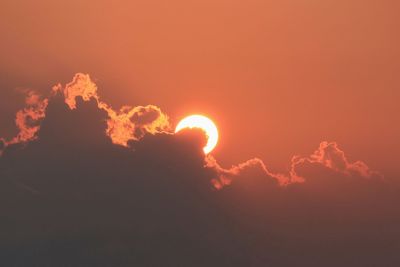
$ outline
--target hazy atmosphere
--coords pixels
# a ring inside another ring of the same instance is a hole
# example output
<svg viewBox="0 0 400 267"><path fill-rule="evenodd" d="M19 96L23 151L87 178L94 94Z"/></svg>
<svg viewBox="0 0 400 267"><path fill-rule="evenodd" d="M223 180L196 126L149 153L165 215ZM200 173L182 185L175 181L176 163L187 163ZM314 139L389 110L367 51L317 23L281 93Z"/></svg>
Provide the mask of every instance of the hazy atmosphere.
<svg viewBox="0 0 400 267"><path fill-rule="evenodd" d="M400 97L400 54L399 19L400 2L391 0L375 1L292 0L276 1L182 1L178 0L162 1L46 1L0 0L0 265L9 266L391 266L399 266L400 232L400 169L398 165ZM175 128L182 119L193 114L201 114L210 119L211 126L191 120L182 130ZM208 151L204 149L213 139L217 144Z"/></svg>

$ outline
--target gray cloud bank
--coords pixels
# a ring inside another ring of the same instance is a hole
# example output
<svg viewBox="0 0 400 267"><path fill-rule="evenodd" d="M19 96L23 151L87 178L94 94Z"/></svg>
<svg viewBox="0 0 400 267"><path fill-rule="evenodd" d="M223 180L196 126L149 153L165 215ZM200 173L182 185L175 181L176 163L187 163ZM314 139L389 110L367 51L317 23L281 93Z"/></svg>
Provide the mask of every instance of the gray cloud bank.
<svg viewBox="0 0 400 267"><path fill-rule="evenodd" d="M350 162L335 142L322 142L316 151L308 157L293 157L289 174L272 174L261 160L253 159L228 169L222 168L214 158L204 155L202 148L206 142L204 134L196 130L183 131L178 134L169 133L165 125L153 133L147 121L156 121L162 113L150 108L156 114L140 118L141 112L147 114L144 107L134 114L134 123L148 126L150 130L141 127L140 138L130 138L125 145L116 144L108 133L110 126L110 111L99 106L99 100L92 96L86 99L78 94L74 99L74 109L67 103L63 94L55 94L41 107L38 98L29 102L32 108L45 109L45 116L37 117L41 124L29 124L29 129L35 127L34 138L19 142L0 141L2 152L0 159L0 264L4 266L399 266L400 233L399 192L379 174L360 161Z"/></svg>

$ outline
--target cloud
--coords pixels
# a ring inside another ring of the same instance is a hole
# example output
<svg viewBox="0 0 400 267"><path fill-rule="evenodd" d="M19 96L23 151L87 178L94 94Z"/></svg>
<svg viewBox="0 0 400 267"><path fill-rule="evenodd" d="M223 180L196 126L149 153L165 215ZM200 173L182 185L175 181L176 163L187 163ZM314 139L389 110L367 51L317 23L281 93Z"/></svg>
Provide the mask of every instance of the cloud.
<svg viewBox="0 0 400 267"><path fill-rule="evenodd" d="M123 106L120 110L116 111L106 103L100 100L97 91L97 87L88 74L79 73L74 76L72 81L63 87L61 84L54 86L48 97L44 97L32 91L27 91L26 103L26 107L16 113L16 123L20 131L16 137L6 143L12 144L26 142L36 139L36 134L40 128L40 122L46 115L46 108L50 99L58 95L62 95L67 106L72 110L77 108L77 97L85 101L95 100L99 109L106 111L108 115L106 133L115 144L126 146L130 140L136 140L140 138L146 133L154 134L164 132L170 132L171 129L168 116L163 113L158 107L152 105L132 107L128 106Z"/></svg>
<svg viewBox="0 0 400 267"><path fill-rule="evenodd" d="M242 163L235 165L228 169L221 167L215 159L209 154L206 159L206 167L214 169L218 176L211 181L216 189L221 189L225 186L230 185L234 180L237 177L243 176L243 173L249 170L257 169L260 172L256 175L265 177L265 179L269 179L278 185L284 186L289 183L289 178L283 174L274 174L269 171L266 166L262 160L258 158L254 158Z"/></svg>
<svg viewBox="0 0 400 267"><path fill-rule="evenodd" d="M167 116L157 106L124 107L116 112L97 96L97 88L87 75L79 74L66 86L57 85L47 98L28 92L27 107L21 111L33 115L25 116L19 135L30 138L18 138L16 142L0 141L0 148L3 152L0 158L0 264L6 266L265 266L397 266L400 261L398 250L400 244L398 207L400 199L398 190L385 181L382 176L360 161L351 162L335 142L322 142L317 150L310 155L293 157L289 171L285 173L272 173L261 159L255 158L225 169L210 155L204 155L203 149L206 139L203 131L186 129L176 134L171 133Z"/></svg>
<svg viewBox="0 0 400 267"><path fill-rule="evenodd" d="M107 133L111 138L115 144L126 146L130 140L137 140L142 137L146 133L157 134L155 133L169 132L171 129L168 116L163 113L158 107L151 105L146 106L131 107L127 106L121 108L119 112L116 112L109 108L105 108L108 112L109 116Z"/></svg>
<svg viewBox="0 0 400 267"><path fill-rule="evenodd" d="M26 107L18 111L16 115L15 123L19 130L18 135L8 142L11 144L30 141L36 138L36 134L40 127L39 125L41 120L45 117L45 111L48 104L48 99L42 97L37 93L31 90L26 91L27 95L25 101Z"/></svg>
<svg viewBox="0 0 400 267"><path fill-rule="evenodd" d="M312 164L319 165L343 175L349 177L360 177L366 179L383 179L383 175L376 171L371 170L364 162L360 161L353 162L349 162L345 155L343 151L339 149L337 143L333 142L321 142L319 148L312 154L308 157L293 157L292 162L292 176L298 177L297 173L301 166L305 164Z"/></svg>
<svg viewBox="0 0 400 267"><path fill-rule="evenodd" d="M60 86L54 88L53 90L57 90L62 91L65 97L65 101L68 106L72 109L76 109L76 98L81 97L84 101L88 101L92 98L98 100L99 98L97 92L97 88L96 84L92 82L88 74L79 73L74 76L73 80L69 83L63 88Z"/></svg>
<svg viewBox="0 0 400 267"><path fill-rule="evenodd" d="M212 205L212 187L207 177L208 172L204 167L204 154L201 149L205 138L200 132L184 131L178 135L163 133L145 136L139 141L131 140L131 147L117 146L105 135L107 112L98 108L96 99L85 101L79 96L76 100L76 108L72 110L64 103L62 97L56 97L48 104L46 116L35 140L25 145L23 149L17 144L9 145L0 161L0 202L2 206L2 220L0 225L5 234L0 242L0 263L7 265L26 265L35 263L41 265L104 265L108 266L123 265L159 265L164 262L169 265L176 261L178 265L190 265L194 259L197 263L212 262L223 264L239 245L230 234L219 214L217 207ZM241 256L233 256L229 262L242 262Z"/></svg>
<svg viewBox="0 0 400 267"><path fill-rule="evenodd" d="M0 139L0 156L1 156L4 149L5 149L6 143L5 139L1 138Z"/></svg>
<svg viewBox="0 0 400 267"><path fill-rule="evenodd" d="M242 163L235 165L228 169L222 168L212 156L208 156L206 166L214 169L219 176L211 181L217 189L221 189L235 181L236 177L241 177L246 170L256 168L260 171L259 175L271 180L281 186L289 186L294 184L307 182L312 184L313 180L312 176L304 172L307 165L313 165L312 170L320 169L322 173L319 173L320 176L327 176L326 173L334 173L335 179L358 179L358 178L374 180L383 180L383 175L377 171L371 170L363 161L350 162L346 157L344 152L338 148L337 143L324 141L320 143L319 147L314 153L307 157L293 156L289 173L273 173L268 170L264 162L258 158L254 158Z"/></svg>

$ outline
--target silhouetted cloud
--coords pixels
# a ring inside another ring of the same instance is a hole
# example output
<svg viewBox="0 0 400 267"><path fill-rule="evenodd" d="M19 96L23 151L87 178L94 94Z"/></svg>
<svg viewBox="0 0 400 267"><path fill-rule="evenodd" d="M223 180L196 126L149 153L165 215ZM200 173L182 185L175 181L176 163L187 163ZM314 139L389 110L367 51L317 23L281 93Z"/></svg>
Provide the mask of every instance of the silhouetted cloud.
<svg viewBox="0 0 400 267"><path fill-rule="evenodd" d="M218 178L211 180L216 188L220 189L227 185L231 184L235 177L242 176L245 171L249 169L256 168L261 171L260 176L265 176L266 179L271 179L281 186L288 186L292 184L307 182L310 183L309 179L313 179L304 171L307 165L313 165L312 169L320 169L327 173L333 173L340 179L354 179L383 180L383 175L376 171L371 170L363 161L349 162L344 153L335 142L327 142L325 141L320 143L319 147L314 153L307 157L295 156L292 158L290 170L288 174L273 173L269 171L263 161L258 158L254 158L243 163L233 166L228 169L222 168L212 156L207 156L207 166L215 169L218 174ZM322 173L321 176L327 176Z"/></svg>
<svg viewBox="0 0 400 267"><path fill-rule="evenodd" d="M350 177L358 177L368 179L383 179L383 175L376 171L371 170L364 162L360 161L353 162L349 162L345 155L343 151L339 149L337 144L334 142L329 142L323 141L320 145L318 149L311 155L308 157L301 157L297 156L292 159L292 176L298 176L298 169L300 169L302 165L309 164L319 165L336 172L344 176Z"/></svg>
<svg viewBox="0 0 400 267"><path fill-rule="evenodd" d="M67 105L71 110L76 109L77 105L76 99L79 97L84 101L88 101L92 100L96 101L98 108L107 112L108 116L106 119L108 126L106 130L107 134L115 144L126 146L129 140L136 140L140 138L146 133L152 134L171 131L171 129L168 116L161 112L159 108L153 105L132 107L128 106L123 106L118 112L101 100L97 93L97 87L88 74L79 73L74 76L72 81L63 87L61 84L54 86L47 96L42 96L32 91L27 90L26 107L17 112L16 117L16 124L19 130L18 135L6 143L10 144L21 143L30 141L36 138L36 134L40 127L40 122L46 115L46 110L49 100L57 96L62 97Z"/></svg>
<svg viewBox="0 0 400 267"><path fill-rule="evenodd" d="M128 106L124 106L118 111L116 111L106 103L100 100L97 91L97 85L90 79L89 75L79 73L75 75L72 81L63 88L62 86L55 87L55 91L61 92L65 96L65 101L71 109L76 108L76 98L80 97L85 101L92 99L96 100L99 108L107 111L108 115L107 122L108 126L107 133L115 144L118 144L126 146L128 141L137 139L143 136L144 133L158 133L170 130L169 119L158 107L152 105L132 107Z"/></svg>
<svg viewBox="0 0 400 267"><path fill-rule="evenodd" d="M97 88L87 75L79 74L65 88L58 84L46 98L30 92L27 99L27 107L22 110L20 133L13 141L0 141L0 207L0 264L7 266L398 266L400 239L398 206L400 202L399 192L384 180L382 176L360 161L350 162L335 142L322 142L317 150L308 157L293 157L289 173L279 174L271 172L261 160L256 158L227 169L223 168L211 155L204 155L203 148L207 139L200 130L185 130L173 135L167 116L154 106L126 107L117 112L101 101L97 94Z"/></svg>
<svg viewBox="0 0 400 267"><path fill-rule="evenodd" d="M0 138L0 157L2 154L3 150L4 150L6 145L6 141L2 138Z"/></svg>

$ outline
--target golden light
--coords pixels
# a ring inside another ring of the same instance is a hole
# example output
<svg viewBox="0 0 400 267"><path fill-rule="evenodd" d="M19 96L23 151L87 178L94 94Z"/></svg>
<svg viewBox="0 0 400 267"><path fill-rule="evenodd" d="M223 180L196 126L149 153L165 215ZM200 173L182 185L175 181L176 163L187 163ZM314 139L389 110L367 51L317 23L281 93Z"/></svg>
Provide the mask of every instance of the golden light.
<svg viewBox="0 0 400 267"><path fill-rule="evenodd" d="M213 121L206 117L201 115L192 115L187 117L186 117L180 121L176 127L175 132L176 133L186 128L198 128L204 131L207 137L207 143L205 147L203 149L205 153L206 154L210 153L216 146L219 138L218 131L216 126Z"/></svg>

